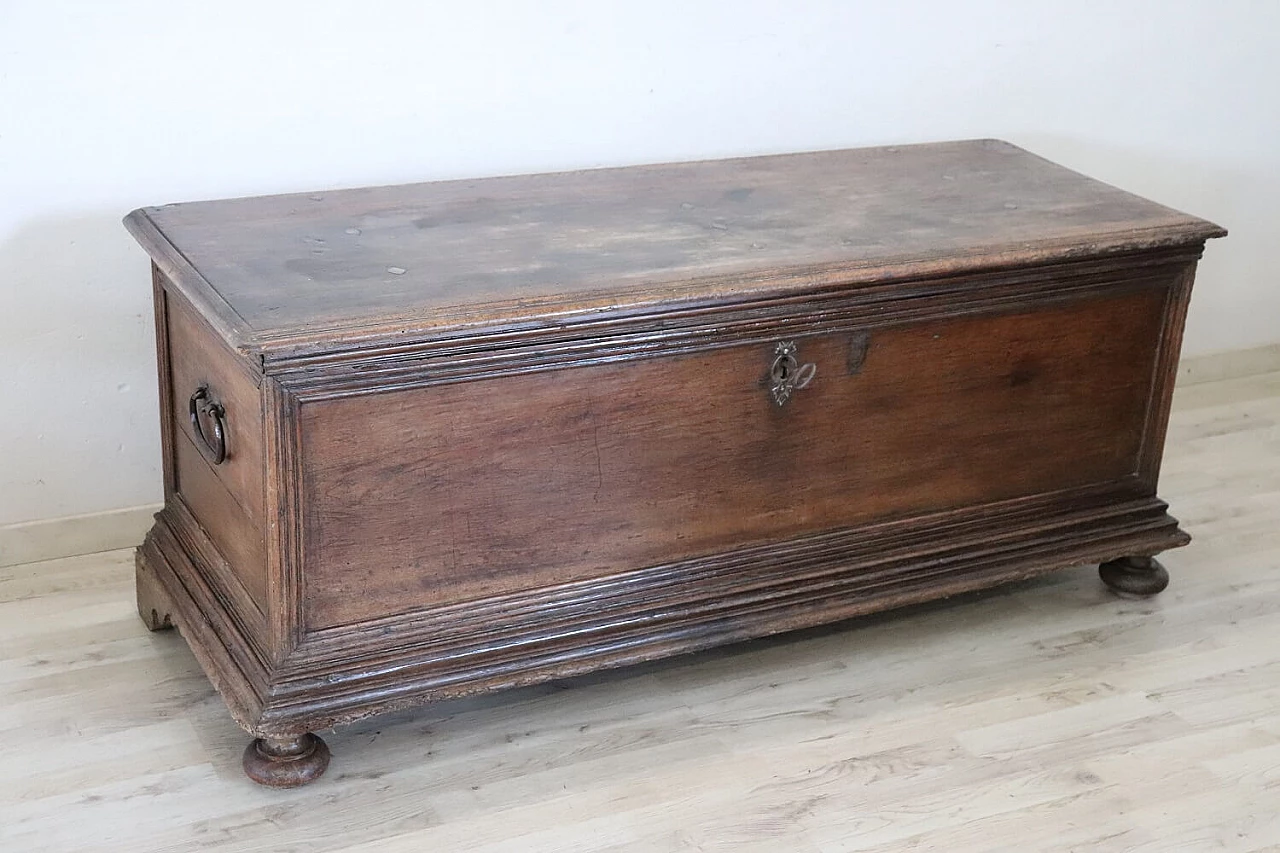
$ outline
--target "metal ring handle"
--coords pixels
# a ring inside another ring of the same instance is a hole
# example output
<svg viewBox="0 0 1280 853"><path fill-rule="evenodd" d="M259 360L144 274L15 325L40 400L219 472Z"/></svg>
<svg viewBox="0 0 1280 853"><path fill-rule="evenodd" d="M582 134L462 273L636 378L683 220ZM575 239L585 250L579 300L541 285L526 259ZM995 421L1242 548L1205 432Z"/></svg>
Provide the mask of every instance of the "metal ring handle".
<svg viewBox="0 0 1280 853"><path fill-rule="evenodd" d="M224 418L225 414L223 406L210 398L207 387L202 385L191 395L189 402L189 412L192 428L199 441L198 445L202 453L214 465L222 464L226 457L226 439ZM204 432L201 421L201 413L213 422L213 443Z"/></svg>

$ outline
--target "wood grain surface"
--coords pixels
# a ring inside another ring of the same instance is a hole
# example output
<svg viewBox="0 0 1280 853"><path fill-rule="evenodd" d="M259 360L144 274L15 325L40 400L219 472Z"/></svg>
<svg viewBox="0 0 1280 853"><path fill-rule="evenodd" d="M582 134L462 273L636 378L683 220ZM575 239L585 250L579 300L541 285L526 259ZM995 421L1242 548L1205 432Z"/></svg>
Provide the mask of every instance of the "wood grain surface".
<svg viewBox="0 0 1280 853"><path fill-rule="evenodd" d="M1243 853L1280 848L1276 801L1280 735L1280 373L1178 389L1161 484L1198 540L1164 558L1174 580L1164 595L1143 601L1117 599L1102 588L1091 565L1008 587L791 636L358 723L324 735L335 754L330 774L309 788L274 793L253 785L239 771L244 738L188 648L176 634L149 634L134 613L132 553L123 551L0 569L0 849L37 853L91 850L103 853L308 850L317 853L447 850L499 853L720 851L1078 851L1155 853L1217 849Z"/></svg>
<svg viewBox="0 0 1280 853"><path fill-rule="evenodd" d="M179 296L166 299L167 315L163 338L168 350L162 366L170 371L164 396L170 411L163 413L171 438L172 491L182 498L260 611L267 607L266 529L264 443L264 420L260 391L261 375L250 370ZM199 449L204 440L196 434L190 419L187 400L200 387L207 388L211 399L225 408L227 458L215 466Z"/></svg>
<svg viewBox="0 0 1280 853"><path fill-rule="evenodd" d="M591 315L658 303L711 302L752 292L806 291L826 283L870 283L987 267L1052 262L1087 255L1192 243L1226 232L1213 225L1097 182L999 140L954 142L334 191L143 208L126 222L163 268L237 346L249 351L305 346L338 347L394 329L397 335L430 336L445 330L544 318Z"/></svg>
<svg viewBox="0 0 1280 853"><path fill-rule="evenodd" d="M226 346L216 333L178 297L167 300L168 311L166 339L169 350L170 410L164 415L172 420L173 432L186 438L194 451L202 439L194 433L189 414L189 399L198 387L207 387L211 398L225 409L227 456L221 464L206 466L254 524L261 525L266 516L264 507L265 471L263 460L263 416L260 391L261 374L248 369ZM181 490L181 469L178 473L178 486Z"/></svg>
<svg viewBox="0 0 1280 853"><path fill-rule="evenodd" d="M796 338L800 361L816 365L814 380L779 407L765 386L775 347L768 344L310 403L302 407L305 599L310 629L329 627L457 601L543 587L745 546L902 517L1123 480L1135 475L1165 304L1165 288L1153 287L1134 293L1016 314L963 318L875 331L864 355L853 333ZM865 358L857 374L849 373L850 355Z"/></svg>

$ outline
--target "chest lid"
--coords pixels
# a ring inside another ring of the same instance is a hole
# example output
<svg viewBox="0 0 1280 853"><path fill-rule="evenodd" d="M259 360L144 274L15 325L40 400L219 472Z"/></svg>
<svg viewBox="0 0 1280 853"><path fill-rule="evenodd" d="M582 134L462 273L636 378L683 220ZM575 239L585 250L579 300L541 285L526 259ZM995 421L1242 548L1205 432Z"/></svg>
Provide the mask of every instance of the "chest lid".
<svg viewBox="0 0 1280 853"><path fill-rule="evenodd" d="M130 213L125 224L171 280L237 350L257 360L453 338L523 328L570 327L581 320L726 304L979 270L1198 243L1226 233L1216 225L1139 198L994 139L317 192L147 207Z"/></svg>

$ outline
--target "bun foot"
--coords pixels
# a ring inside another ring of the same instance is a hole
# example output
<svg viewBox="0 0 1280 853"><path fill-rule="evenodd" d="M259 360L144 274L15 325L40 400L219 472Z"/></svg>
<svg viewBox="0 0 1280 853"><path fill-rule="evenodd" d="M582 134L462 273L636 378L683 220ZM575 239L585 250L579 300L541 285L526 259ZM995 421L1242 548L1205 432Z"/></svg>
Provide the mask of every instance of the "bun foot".
<svg viewBox="0 0 1280 853"><path fill-rule="evenodd" d="M316 735L308 733L295 738L256 738L247 746L243 756L243 769L248 777L259 784L274 788L294 788L310 783L321 776L329 764L330 752L324 741Z"/></svg>
<svg viewBox="0 0 1280 853"><path fill-rule="evenodd" d="M1114 591L1128 595L1141 596L1151 596L1163 591L1169 583L1169 575L1165 568L1154 558L1142 556L1131 556L1117 559L1102 563L1099 567L1099 574L1104 583Z"/></svg>

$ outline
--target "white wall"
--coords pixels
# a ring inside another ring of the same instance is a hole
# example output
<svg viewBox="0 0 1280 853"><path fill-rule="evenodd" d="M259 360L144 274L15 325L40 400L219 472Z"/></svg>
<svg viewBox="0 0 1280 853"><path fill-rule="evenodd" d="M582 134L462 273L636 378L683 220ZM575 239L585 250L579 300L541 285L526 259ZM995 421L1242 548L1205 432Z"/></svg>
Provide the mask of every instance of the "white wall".
<svg viewBox="0 0 1280 853"><path fill-rule="evenodd" d="M1192 308L1186 350L1198 353L1280 341L1280 298L1270 252L1280 232L1280 78L1280 3L1191 0L1156 2L907 2L630 0L626 2L233 2L0 0L0 524L149 503L161 498L147 259L118 223L135 206L201 198L695 158L982 136L1004 137L1075 168L1228 226L1233 236L1210 246Z"/></svg>

